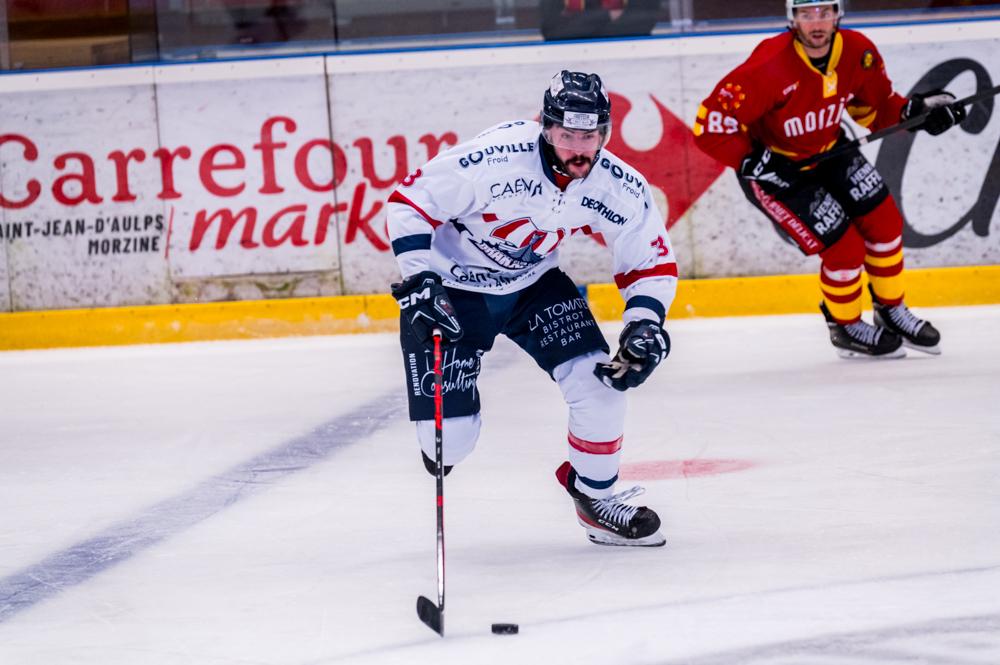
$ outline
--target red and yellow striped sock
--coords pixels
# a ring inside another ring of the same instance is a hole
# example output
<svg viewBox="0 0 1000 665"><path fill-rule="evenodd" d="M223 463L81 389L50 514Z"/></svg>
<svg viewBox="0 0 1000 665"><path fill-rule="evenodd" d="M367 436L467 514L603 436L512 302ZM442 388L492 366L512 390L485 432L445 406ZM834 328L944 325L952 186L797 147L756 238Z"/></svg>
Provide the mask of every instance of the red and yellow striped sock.
<svg viewBox="0 0 1000 665"><path fill-rule="evenodd" d="M862 309L862 299L861 268L838 270L831 270L824 267L820 273L821 289L825 305L834 319L843 326L860 320Z"/></svg>
<svg viewBox="0 0 1000 665"><path fill-rule="evenodd" d="M904 293L902 236L888 243L865 243L866 256L864 265L875 296L880 303L891 306L899 304L903 302Z"/></svg>

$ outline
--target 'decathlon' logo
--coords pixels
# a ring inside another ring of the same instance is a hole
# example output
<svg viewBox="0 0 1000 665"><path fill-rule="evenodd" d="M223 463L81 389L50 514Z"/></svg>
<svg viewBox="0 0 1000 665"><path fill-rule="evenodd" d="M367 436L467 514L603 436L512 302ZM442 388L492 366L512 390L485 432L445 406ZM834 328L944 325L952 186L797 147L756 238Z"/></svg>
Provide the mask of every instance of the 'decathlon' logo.
<svg viewBox="0 0 1000 665"><path fill-rule="evenodd" d="M866 50L863 54L861 60L861 67L865 70L871 69L873 67L875 60L874 54L872 50Z"/></svg>

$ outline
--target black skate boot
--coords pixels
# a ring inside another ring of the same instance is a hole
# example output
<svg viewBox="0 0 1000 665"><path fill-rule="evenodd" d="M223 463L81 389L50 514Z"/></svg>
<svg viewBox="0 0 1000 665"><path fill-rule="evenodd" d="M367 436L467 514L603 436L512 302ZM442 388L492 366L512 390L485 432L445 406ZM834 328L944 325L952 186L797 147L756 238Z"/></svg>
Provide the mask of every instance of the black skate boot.
<svg viewBox="0 0 1000 665"><path fill-rule="evenodd" d="M595 499L588 496L575 487L576 472L567 460L556 470L556 477L574 500L579 523L586 529L588 538L596 544L606 545L656 547L665 545L665 539L659 531L660 521L656 513L647 507L630 506L622 502L643 492L642 488L636 487L603 499Z"/></svg>
<svg viewBox="0 0 1000 665"><path fill-rule="evenodd" d="M877 327L860 320L854 323L843 325L839 323L833 318L825 304L821 302L820 308L826 320L830 333L831 342L837 349L838 355L844 358L861 358L866 357L883 359L905 357L905 351L902 347L902 340L898 334L884 327Z"/></svg>
<svg viewBox="0 0 1000 665"><path fill-rule="evenodd" d="M872 292L875 324L900 336L905 346L933 355L939 355L941 352L939 348L940 332L930 323L917 317L911 313L905 304L890 306L881 304Z"/></svg>

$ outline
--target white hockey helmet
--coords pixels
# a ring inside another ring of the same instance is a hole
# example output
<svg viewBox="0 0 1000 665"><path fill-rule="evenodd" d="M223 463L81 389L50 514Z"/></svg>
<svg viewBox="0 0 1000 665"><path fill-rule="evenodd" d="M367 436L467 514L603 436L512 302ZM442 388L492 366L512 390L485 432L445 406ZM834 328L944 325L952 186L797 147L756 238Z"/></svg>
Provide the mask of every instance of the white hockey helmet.
<svg viewBox="0 0 1000 665"><path fill-rule="evenodd" d="M791 25L794 21L795 9L822 6L828 6L832 5L836 7L837 17L838 21L844 16L843 1L833 0L785 0L787 19Z"/></svg>

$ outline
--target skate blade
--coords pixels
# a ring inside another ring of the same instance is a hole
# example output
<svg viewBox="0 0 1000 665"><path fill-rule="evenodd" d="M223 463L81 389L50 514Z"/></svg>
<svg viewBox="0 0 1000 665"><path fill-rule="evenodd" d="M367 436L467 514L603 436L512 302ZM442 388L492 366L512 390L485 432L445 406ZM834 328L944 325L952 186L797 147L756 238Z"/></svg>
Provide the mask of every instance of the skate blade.
<svg viewBox="0 0 1000 665"><path fill-rule="evenodd" d="M846 359L873 360L882 360L902 358L906 356L906 350L902 346L894 351L880 355L873 355L847 349L837 348L836 350L839 357Z"/></svg>
<svg viewBox="0 0 1000 665"><path fill-rule="evenodd" d="M643 538L633 539L625 538L601 531L597 531L588 529L587 534L588 538L592 543L600 545L609 546L640 547L660 547L666 545L666 540L659 531Z"/></svg>
<svg viewBox="0 0 1000 665"><path fill-rule="evenodd" d="M904 346L930 355L940 355L941 351L939 345L929 346L922 346L909 342L904 339Z"/></svg>

